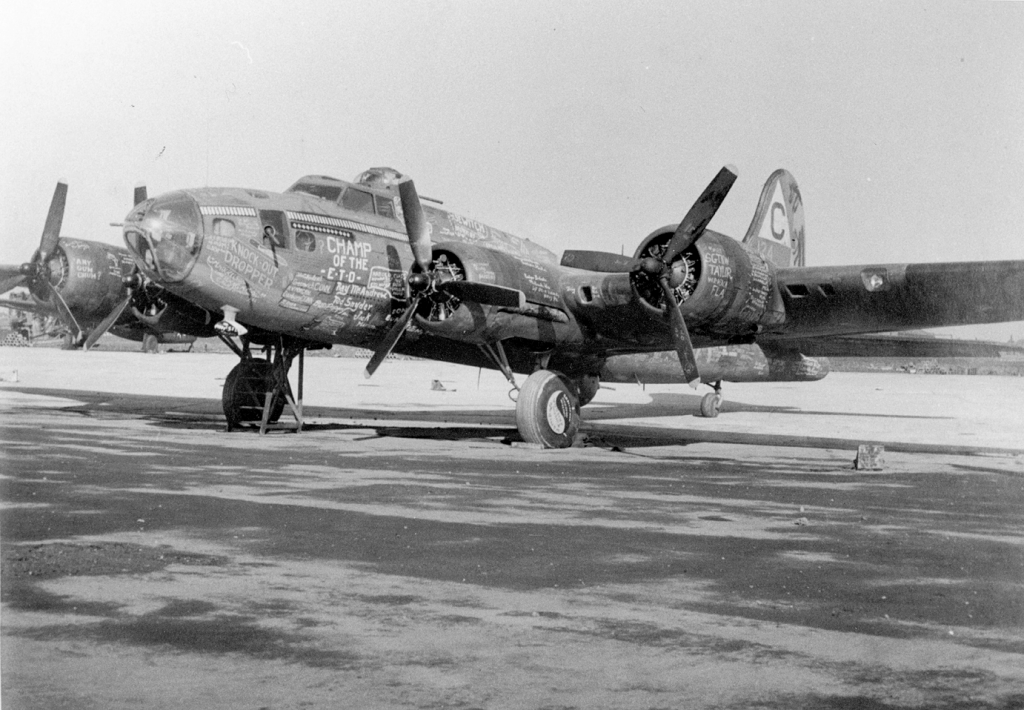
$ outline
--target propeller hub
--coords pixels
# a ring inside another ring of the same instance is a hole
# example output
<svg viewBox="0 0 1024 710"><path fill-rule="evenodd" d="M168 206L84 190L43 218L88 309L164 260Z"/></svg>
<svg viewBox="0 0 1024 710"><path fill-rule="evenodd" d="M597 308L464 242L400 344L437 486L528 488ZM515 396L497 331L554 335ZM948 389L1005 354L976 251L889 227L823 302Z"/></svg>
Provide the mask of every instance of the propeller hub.
<svg viewBox="0 0 1024 710"><path fill-rule="evenodd" d="M679 287L685 282L689 272L688 266L684 260L680 260L673 263L668 274L669 285L674 289Z"/></svg>
<svg viewBox="0 0 1024 710"><path fill-rule="evenodd" d="M427 273L417 272L409 275L408 280L410 288L413 292L421 292L427 289L430 283L430 277Z"/></svg>
<svg viewBox="0 0 1024 710"><path fill-rule="evenodd" d="M643 272L659 278L668 267L660 260L654 257L646 257L640 261L640 267Z"/></svg>

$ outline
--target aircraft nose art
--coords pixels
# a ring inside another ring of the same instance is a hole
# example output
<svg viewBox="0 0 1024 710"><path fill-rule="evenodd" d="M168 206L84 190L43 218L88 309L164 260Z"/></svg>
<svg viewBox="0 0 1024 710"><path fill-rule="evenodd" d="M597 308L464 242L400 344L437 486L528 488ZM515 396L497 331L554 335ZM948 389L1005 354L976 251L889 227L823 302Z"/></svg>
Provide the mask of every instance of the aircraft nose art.
<svg viewBox="0 0 1024 710"><path fill-rule="evenodd" d="M188 275L195 263L202 244L202 220L198 204L194 198L185 192L174 192L141 204L127 218L124 229L125 242L134 255L139 266L151 278L159 282L170 283L180 281Z"/></svg>

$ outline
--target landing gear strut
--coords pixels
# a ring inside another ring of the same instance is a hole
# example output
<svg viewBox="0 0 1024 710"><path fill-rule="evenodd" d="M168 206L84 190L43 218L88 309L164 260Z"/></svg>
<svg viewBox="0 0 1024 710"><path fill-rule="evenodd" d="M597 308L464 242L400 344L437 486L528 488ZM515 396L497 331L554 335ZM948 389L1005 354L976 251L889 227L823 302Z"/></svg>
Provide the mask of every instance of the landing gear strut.
<svg viewBox="0 0 1024 710"><path fill-rule="evenodd" d="M230 372L226 378L222 395L222 404L229 431L236 429L242 425L259 422L260 433L265 434L269 428L294 427L297 433L301 431L303 424L302 408L305 342L279 336L277 341L263 346L266 358L256 358L252 356L249 338L242 335L240 348L229 337L221 335L221 339L239 355L240 361ZM298 397L294 395L288 377L291 364L298 356ZM295 418L295 424L278 424L286 404Z"/></svg>
<svg viewBox="0 0 1024 710"><path fill-rule="evenodd" d="M722 387L721 379L712 385L714 392L706 394L702 399L700 405L700 411L702 416L708 418L714 418L718 416L720 408L724 398L721 393Z"/></svg>

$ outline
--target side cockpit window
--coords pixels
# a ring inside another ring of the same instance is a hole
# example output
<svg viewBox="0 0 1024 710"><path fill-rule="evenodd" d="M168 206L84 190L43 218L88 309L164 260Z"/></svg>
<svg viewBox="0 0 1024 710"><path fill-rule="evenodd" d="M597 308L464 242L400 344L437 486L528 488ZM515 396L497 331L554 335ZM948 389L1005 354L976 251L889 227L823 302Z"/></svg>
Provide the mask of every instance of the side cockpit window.
<svg viewBox="0 0 1024 710"><path fill-rule="evenodd" d="M391 198L380 196L374 196L377 213L379 216L391 219L396 219L393 199Z"/></svg>
<svg viewBox="0 0 1024 710"><path fill-rule="evenodd" d="M350 187L345 192L341 200L341 206L346 209L359 212L374 214L373 195L367 192Z"/></svg>

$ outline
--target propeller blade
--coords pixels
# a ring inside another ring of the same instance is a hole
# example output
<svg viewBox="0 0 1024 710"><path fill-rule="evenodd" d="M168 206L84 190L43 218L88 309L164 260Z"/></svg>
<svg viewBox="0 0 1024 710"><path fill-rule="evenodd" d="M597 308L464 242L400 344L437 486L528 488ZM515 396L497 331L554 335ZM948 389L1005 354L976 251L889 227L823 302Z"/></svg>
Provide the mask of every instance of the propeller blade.
<svg viewBox="0 0 1024 710"><path fill-rule="evenodd" d="M640 269L640 260L630 257L597 251L577 250L564 250L560 265L579 269L605 273L630 273Z"/></svg>
<svg viewBox="0 0 1024 710"><path fill-rule="evenodd" d="M382 342L378 346L366 367L364 375L368 380L378 368L392 351L408 327L412 317L419 303L419 297L414 297L410 305L393 325Z"/></svg>
<svg viewBox="0 0 1024 710"><path fill-rule="evenodd" d="M66 201L67 185L64 181L59 181L56 186L43 231L38 254L38 262L45 263L58 243Z"/></svg>
<svg viewBox="0 0 1024 710"><path fill-rule="evenodd" d="M666 264L670 264L700 237L715 214L722 204L738 175L735 167L728 165L723 167L686 214L678 226L662 258Z"/></svg>
<svg viewBox="0 0 1024 710"><path fill-rule="evenodd" d="M524 309L527 301L525 295L521 290L501 286L460 280L453 280L441 284L437 289L453 295L462 300L491 306Z"/></svg>
<svg viewBox="0 0 1024 710"><path fill-rule="evenodd" d="M429 229L421 204L412 179L405 179L397 183L407 232L415 261L420 271L425 273L430 269L432 258L432 247Z"/></svg>
<svg viewBox="0 0 1024 710"><path fill-rule="evenodd" d="M666 275L659 279L666 301L666 306L669 317L672 336L686 382L691 387L696 389L701 381L694 351L685 322L679 310L679 304L676 300L674 290L671 286Z"/></svg>
<svg viewBox="0 0 1024 710"><path fill-rule="evenodd" d="M137 205L147 200L148 198L148 193L146 185L140 184L135 187L134 192L134 205Z"/></svg>
<svg viewBox="0 0 1024 710"><path fill-rule="evenodd" d="M89 350L109 329L118 319L129 304L133 295L129 293L115 308L89 335L84 344L84 349Z"/></svg>
<svg viewBox="0 0 1024 710"><path fill-rule="evenodd" d="M82 330L60 293L47 279L41 280L49 292L51 304L57 312L59 318L64 326L68 328L72 333L74 340L77 341L81 336Z"/></svg>
<svg viewBox="0 0 1024 710"><path fill-rule="evenodd" d="M22 273L21 266L10 266L4 265L0 267L0 294L5 293L22 284L27 280L27 276Z"/></svg>

